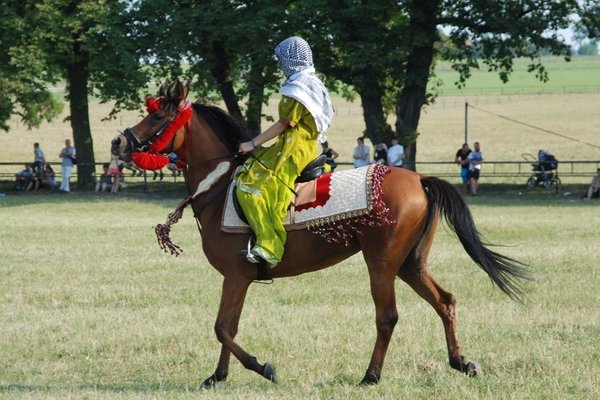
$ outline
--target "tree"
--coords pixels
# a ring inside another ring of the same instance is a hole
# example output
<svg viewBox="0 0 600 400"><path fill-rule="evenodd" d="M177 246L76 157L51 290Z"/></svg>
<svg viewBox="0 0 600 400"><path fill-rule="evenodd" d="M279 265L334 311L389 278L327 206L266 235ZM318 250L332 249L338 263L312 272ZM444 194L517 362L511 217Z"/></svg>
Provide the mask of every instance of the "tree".
<svg viewBox="0 0 600 400"><path fill-rule="evenodd" d="M62 104L47 90L47 82L53 82L53 70L48 70L40 49L33 45L37 39L34 32L30 28L32 24L30 9L34 6L30 3L21 1L14 4L10 7L1 7L0 12L0 74L0 86L2 90L0 94L0 129L6 131L10 130L7 122L12 115L17 115L28 128L37 127L44 120L50 121L62 111Z"/></svg>
<svg viewBox="0 0 600 400"><path fill-rule="evenodd" d="M39 87L62 80L66 83L73 137L78 157L78 186L82 188L93 187L95 179L95 161L92 136L89 121L88 97L95 94L103 101L115 100L115 107L111 115L124 108L139 107L141 97L139 90L146 83L146 77L140 67L135 44L130 41L126 31L129 15L125 3L117 0L71 0L13 1L8 6L22 11L16 20L25 27L18 31L17 44L28 43L27 50L34 58L30 66L18 62L21 52L14 50L8 54L10 64L17 64L16 70L12 72L12 76L27 74L37 65L36 83ZM35 98L28 97L23 108L34 107ZM10 26L2 25L2 36L10 32Z"/></svg>
<svg viewBox="0 0 600 400"><path fill-rule="evenodd" d="M313 47L318 70L330 78L326 80L330 87L337 88L332 78L350 86L360 96L365 124L365 135L374 143L389 142L394 133L387 121L387 113L394 108L388 100L397 90L399 65L406 56L406 48L401 44L406 41L407 31L407 19L395 1L390 0L371 2L356 0L338 0L334 1L316 0L305 0L297 4L291 11L290 16L293 25L300 27L301 33Z"/></svg>
<svg viewBox="0 0 600 400"><path fill-rule="evenodd" d="M231 115L247 124L249 129L256 135L261 132L262 107L268 100L268 94L276 90L279 79L276 65L271 56L278 40L285 37L285 20L281 18L286 12L287 3L265 0L224 2L216 0L202 1L174 0L169 2L159 1L141 1L135 8L140 21L140 39L149 43L146 60L154 65L155 77L160 80L183 75L191 82L191 88L207 100L215 100L214 93L219 93Z"/></svg>
<svg viewBox="0 0 600 400"><path fill-rule="evenodd" d="M405 65L405 78L396 106L396 133L405 147L408 168L414 168L417 150L416 141L421 110L431 99L427 91L427 84L436 55L453 63L453 68L459 72L459 84L464 84L472 68L479 68L481 62L490 70L498 72L501 79L506 82L512 72L513 58L526 57L532 60L527 70L536 74L537 78L544 82L549 78L540 58L541 49L545 49L556 55L570 56L570 47L560 40L556 31L570 25L570 15L581 12L577 0L527 0L521 1L489 0L484 2L473 0L441 0L425 2L414 0L406 0L405 5L410 21L409 53ZM448 39L451 45L438 52L437 46L441 44L439 25L450 28Z"/></svg>

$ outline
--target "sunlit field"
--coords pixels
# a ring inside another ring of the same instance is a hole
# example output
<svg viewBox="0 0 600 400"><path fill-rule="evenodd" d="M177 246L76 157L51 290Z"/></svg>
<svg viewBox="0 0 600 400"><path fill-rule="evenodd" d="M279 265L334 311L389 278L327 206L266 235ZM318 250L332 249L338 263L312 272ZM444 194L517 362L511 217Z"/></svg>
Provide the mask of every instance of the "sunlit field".
<svg viewBox="0 0 600 400"><path fill-rule="evenodd" d="M368 389L357 386L366 369L375 337L374 308L370 299L367 271L360 254L325 271L251 287L237 340L263 363L269 361L276 365L281 383L274 385L233 361L228 382L209 392L200 391L200 385L215 369L220 348L212 329L218 305L221 279L203 257L195 223L189 214L176 226L172 236L185 250L178 259L160 252L151 227L162 221L178 200L153 194L114 197L72 194L67 202L60 196L8 196L0 200L1 239L0 301L0 397L20 399L106 398L133 399L162 398L272 399L325 398L354 399L376 398L521 399L560 398L596 398L600 393L600 328L598 311L597 205L587 202L567 202L560 199L526 200L472 198L472 207L479 229L489 241L507 245L497 250L528 263L536 280L528 284L529 300L523 305L513 302L492 286L486 275L471 262L452 234L446 228L440 228L430 258L431 270L440 283L458 297L459 332L465 356L480 363L483 374L476 378L465 377L448 366L442 326L434 310L400 281L396 284L400 319L390 346L381 384Z"/></svg>
<svg viewBox="0 0 600 400"><path fill-rule="evenodd" d="M221 288L221 276L208 264L202 252L199 233L189 209L173 230L172 237L185 251L177 258L164 254L157 245L153 226L163 222L184 194L181 186L171 182L150 182L151 190L126 190L115 195L75 190L72 194L4 192L0 202L0 398L13 399L473 399L590 399L600 398L600 305L598 247L599 203L578 198L591 176L569 182L559 193L541 190L525 191L516 183L486 177L483 171L481 196L467 198L478 228L488 242L503 245L493 249L528 264L535 280L526 283L528 297L524 304L515 303L499 291L465 253L455 236L444 224L439 227L429 260L432 273L440 284L458 297L458 330L464 356L480 364L482 375L470 379L449 367L442 323L432 308L399 279L396 284L399 320L390 345L379 386L358 387L366 370L375 339L375 319L367 269L359 254L327 270L250 287L236 340L262 363L273 362L281 383L268 382L232 358L228 381L207 392L200 384L214 372L221 349L213 331ZM582 143L600 144L598 137L600 92L501 94L487 88L487 93L444 95L422 113L417 161L451 161L464 139L465 101L477 108L470 109L470 142L479 141L487 161L511 161L543 148L552 150L559 160L600 160L600 149ZM58 121L28 132L14 119L10 133L0 133L0 162L31 161L34 141L40 143L49 161L57 161L65 138L71 137L69 124ZM328 139L347 163L363 127L360 104L335 98L336 118ZM109 161L108 145L117 130L135 124L142 114L129 111L113 121L102 121L110 107L92 101L91 116L96 162ZM485 111L501 115L576 139L570 140L507 121ZM274 102L264 112L275 114Z"/></svg>

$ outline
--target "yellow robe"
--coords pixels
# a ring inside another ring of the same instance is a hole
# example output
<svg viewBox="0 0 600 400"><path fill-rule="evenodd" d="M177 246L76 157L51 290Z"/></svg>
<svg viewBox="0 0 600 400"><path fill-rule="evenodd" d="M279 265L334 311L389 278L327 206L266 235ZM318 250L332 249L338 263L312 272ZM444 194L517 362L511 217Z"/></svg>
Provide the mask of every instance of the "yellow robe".
<svg viewBox="0 0 600 400"><path fill-rule="evenodd" d="M283 96L279 104L279 120L288 121L288 128L278 136L274 145L256 150L254 154L261 162L256 161L253 157L248 159L236 177L237 197L257 240L253 249L272 266L277 265L283 256L287 234L282 223L293 196L290 188L294 189L294 182L304 167L316 157L318 131L313 117L301 103L289 97Z"/></svg>

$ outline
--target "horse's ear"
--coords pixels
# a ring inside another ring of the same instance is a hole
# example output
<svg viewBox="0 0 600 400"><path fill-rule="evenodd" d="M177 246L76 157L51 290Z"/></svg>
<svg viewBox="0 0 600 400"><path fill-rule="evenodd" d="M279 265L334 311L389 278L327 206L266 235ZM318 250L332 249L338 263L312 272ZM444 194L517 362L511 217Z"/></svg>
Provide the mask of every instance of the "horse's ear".
<svg viewBox="0 0 600 400"><path fill-rule="evenodd" d="M189 92L189 86L186 84L185 86L181 81L177 80L173 82L170 93L171 98L180 106L186 101L187 96Z"/></svg>
<svg viewBox="0 0 600 400"><path fill-rule="evenodd" d="M168 91L168 88L169 86L167 82L165 82L159 87L158 96L161 97L165 97Z"/></svg>
<svg viewBox="0 0 600 400"><path fill-rule="evenodd" d="M190 85L186 84L184 85L183 86L183 91L181 99L179 101L179 105L182 106L185 102L189 93L189 86Z"/></svg>

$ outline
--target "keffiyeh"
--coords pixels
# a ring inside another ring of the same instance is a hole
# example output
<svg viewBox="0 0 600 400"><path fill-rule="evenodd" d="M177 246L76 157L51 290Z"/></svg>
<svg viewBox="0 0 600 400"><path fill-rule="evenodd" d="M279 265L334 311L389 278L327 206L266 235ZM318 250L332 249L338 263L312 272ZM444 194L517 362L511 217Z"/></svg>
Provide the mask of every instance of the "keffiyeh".
<svg viewBox="0 0 600 400"><path fill-rule="evenodd" d="M282 70L287 79L281 90L282 95L295 99L308 109L315 121L319 134L318 140L322 143L327 140L326 133L331 124L333 116L333 109L330 97L327 90L322 82L316 75L312 57L312 52L309 45L304 39L297 37L291 37L281 42L275 49L275 54L278 59L278 65Z"/></svg>

